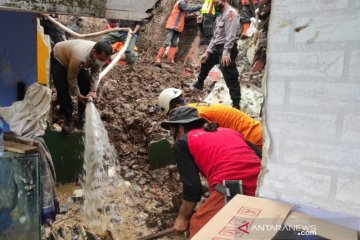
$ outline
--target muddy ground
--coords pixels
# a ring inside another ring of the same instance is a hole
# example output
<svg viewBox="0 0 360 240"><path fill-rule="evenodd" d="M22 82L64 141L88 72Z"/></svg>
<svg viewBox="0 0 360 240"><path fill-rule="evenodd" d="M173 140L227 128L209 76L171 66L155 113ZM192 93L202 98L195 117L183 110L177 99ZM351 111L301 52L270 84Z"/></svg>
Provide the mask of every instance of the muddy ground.
<svg viewBox="0 0 360 240"><path fill-rule="evenodd" d="M178 64L172 66L166 65L162 68L153 67L154 59L164 35L164 23L174 1L161 1L153 12L154 17L148 21L142 30L138 44L140 51L140 58L134 67L126 65L117 66L101 81L98 92L99 97L95 103L108 132L110 140L116 149L121 167L121 175L123 179L131 183L125 186L122 180L106 189L105 202L109 207L107 219L113 232L122 232L117 236L112 238L104 229L97 229L87 225L86 220L82 219L80 212L81 204L68 202L73 190L81 188L75 184L60 185L58 189L61 204L69 206L69 210L65 215L61 215L55 224L56 230L63 229L67 234L76 231L79 223L83 224L84 228L97 234L102 239L137 239L137 237L171 227L176 217L181 197L181 186L178 174L174 165L159 170L149 171L148 152L149 143L158 135L167 136L166 132L160 128L160 122L164 119L156 105L157 97L162 90L169 87L183 88L185 97L190 101L205 97L211 89L208 83L203 91L195 93L184 87L185 83L193 82L198 71L198 64L184 64L184 60L198 34L196 25L193 18L188 21L189 28L180 42L180 53L177 57ZM240 55L238 59L238 66L241 71L241 82L247 85L261 86L261 79L262 73L251 74L251 67L246 58L246 41L240 48ZM105 21L91 18L84 18L82 32L94 32L102 29ZM54 108L55 117L52 122L61 124L62 120L57 112L58 108ZM53 105L56 106L55 93ZM121 218L115 221L117 215Z"/></svg>

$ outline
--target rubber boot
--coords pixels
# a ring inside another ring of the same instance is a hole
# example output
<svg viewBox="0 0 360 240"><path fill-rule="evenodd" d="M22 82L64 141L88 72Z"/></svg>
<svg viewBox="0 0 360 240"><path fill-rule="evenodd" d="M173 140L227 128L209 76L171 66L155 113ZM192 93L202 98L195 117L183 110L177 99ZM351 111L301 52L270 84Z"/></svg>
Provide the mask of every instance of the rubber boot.
<svg viewBox="0 0 360 240"><path fill-rule="evenodd" d="M156 58L156 61L155 66L161 67L161 61L164 54L166 50L166 49L165 47L161 47L159 50L158 54Z"/></svg>
<svg viewBox="0 0 360 240"><path fill-rule="evenodd" d="M234 104L233 107L234 108L238 110L240 110L240 105L238 104Z"/></svg>
<svg viewBox="0 0 360 240"><path fill-rule="evenodd" d="M240 100L237 100L233 101L233 105L232 103L233 108L240 110Z"/></svg>
<svg viewBox="0 0 360 240"><path fill-rule="evenodd" d="M200 81L200 80L195 81L197 82L191 83L189 84L190 90L195 90L195 89L199 90L203 90L204 86L204 80Z"/></svg>
<svg viewBox="0 0 360 240"><path fill-rule="evenodd" d="M73 127L73 122L71 118L65 118L65 120L64 124L62 128L62 132L65 134L69 134L72 131Z"/></svg>
<svg viewBox="0 0 360 240"><path fill-rule="evenodd" d="M168 58L168 63L171 64L175 64L174 57L175 59L175 55L177 51L177 48L176 47L172 47L169 49Z"/></svg>
<svg viewBox="0 0 360 240"><path fill-rule="evenodd" d="M85 119L84 114L78 114L78 118L75 125L77 126L75 127L79 130L83 130L85 122L84 119Z"/></svg>

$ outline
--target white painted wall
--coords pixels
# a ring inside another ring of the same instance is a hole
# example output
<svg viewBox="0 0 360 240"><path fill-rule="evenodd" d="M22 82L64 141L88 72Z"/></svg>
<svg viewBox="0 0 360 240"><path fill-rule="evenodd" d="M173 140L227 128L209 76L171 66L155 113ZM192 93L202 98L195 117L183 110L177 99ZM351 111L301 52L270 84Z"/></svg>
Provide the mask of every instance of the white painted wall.
<svg viewBox="0 0 360 240"><path fill-rule="evenodd" d="M273 0L268 43L268 73L265 115L267 130L266 137L271 139L267 157L265 161L268 172L263 175L264 179L259 191L260 195L355 216L360 216L360 0ZM295 27L310 25L299 32L294 32Z"/></svg>

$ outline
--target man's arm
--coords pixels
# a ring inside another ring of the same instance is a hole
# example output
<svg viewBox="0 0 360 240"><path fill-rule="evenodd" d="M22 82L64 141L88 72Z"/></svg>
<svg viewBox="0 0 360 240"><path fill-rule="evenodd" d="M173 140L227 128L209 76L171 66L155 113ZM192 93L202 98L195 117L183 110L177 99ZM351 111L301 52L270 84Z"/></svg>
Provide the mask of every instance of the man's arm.
<svg viewBox="0 0 360 240"><path fill-rule="evenodd" d="M206 52L211 53L213 52L213 49L215 45L215 36L216 28L214 29L214 33L210 42L206 50ZM217 27L217 21L220 19L216 18L216 25Z"/></svg>
<svg viewBox="0 0 360 240"><path fill-rule="evenodd" d="M97 89L99 82L99 77L100 67L96 65L91 68L91 73L90 90L92 92L96 92L97 90Z"/></svg>
<svg viewBox="0 0 360 240"><path fill-rule="evenodd" d="M200 5L195 6L191 7L184 1L181 1L179 4L179 9L182 11L184 11L189 14L201 10L202 6Z"/></svg>
<svg viewBox="0 0 360 240"><path fill-rule="evenodd" d="M213 36L206 50L206 52L211 53L213 52L213 49L215 45L215 40L214 42L215 38Z"/></svg>
<svg viewBox="0 0 360 240"><path fill-rule="evenodd" d="M181 207L180 207L178 216L176 219L173 227L175 232L177 233L186 231L189 225L192 214L193 215L195 207L196 207L197 203L184 200L182 200L182 202Z"/></svg>
<svg viewBox="0 0 360 240"><path fill-rule="evenodd" d="M188 146L187 139L187 134L185 136L177 140L174 146L173 154L177 165L181 180L183 184L183 199L182 204L180 208L179 213L174 225L174 230L177 232L181 232L186 230L195 207L197 203L201 198L201 191L202 187L199 174L199 171L191 154Z"/></svg>
<svg viewBox="0 0 360 240"><path fill-rule="evenodd" d="M223 55L226 54L230 54L230 52L235 42L238 37L237 34L238 36L240 26L240 22L239 16L234 10L230 10L227 17L225 24L226 42L225 42Z"/></svg>
<svg viewBox="0 0 360 240"><path fill-rule="evenodd" d="M67 80L68 82L69 87L68 88L70 96L77 96L81 95L80 92L77 81L79 70L80 63L78 63L78 61L71 59L69 63Z"/></svg>
<svg viewBox="0 0 360 240"><path fill-rule="evenodd" d="M137 34L140 29L141 26L140 23L137 23L137 24L134 29L133 32L133 34Z"/></svg>
<svg viewBox="0 0 360 240"><path fill-rule="evenodd" d="M173 152L174 156L180 176L180 178L183 184L183 199L188 201L195 202L200 201L201 197L201 191L202 187L199 174L199 171L191 154L188 146L187 139L187 135L183 135L185 136L176 141Z"/></svg>

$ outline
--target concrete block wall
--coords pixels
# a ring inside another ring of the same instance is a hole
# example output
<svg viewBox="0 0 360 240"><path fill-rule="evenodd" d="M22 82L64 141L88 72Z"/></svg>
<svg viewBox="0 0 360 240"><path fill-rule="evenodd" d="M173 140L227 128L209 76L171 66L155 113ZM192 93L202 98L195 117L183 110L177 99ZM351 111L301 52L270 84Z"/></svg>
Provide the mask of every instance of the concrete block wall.
<svg viewBox="0 0 360 240"><path fill-rule="evenodd" d="M34 0L0 0L0 9L9 10L16 10L28 12L28 11L37 12L54 12L62 14L89 16L103 18L127 19L130 20L142 20L148 17L147 11L153 8L156 0L84 0L40 0L42 1Z"/></svg>
<svg viewBox="0 0 360 240"><path fill-rule="evenodd" d="M267 170L262 176L262 181L259 191L260 195L354 216L360 216L360 27L360 1L338 0L273 0L268 43L268 72L265 114L265 122L268 131L267 136L270 140L270 146L265 163Z"/></svg>

